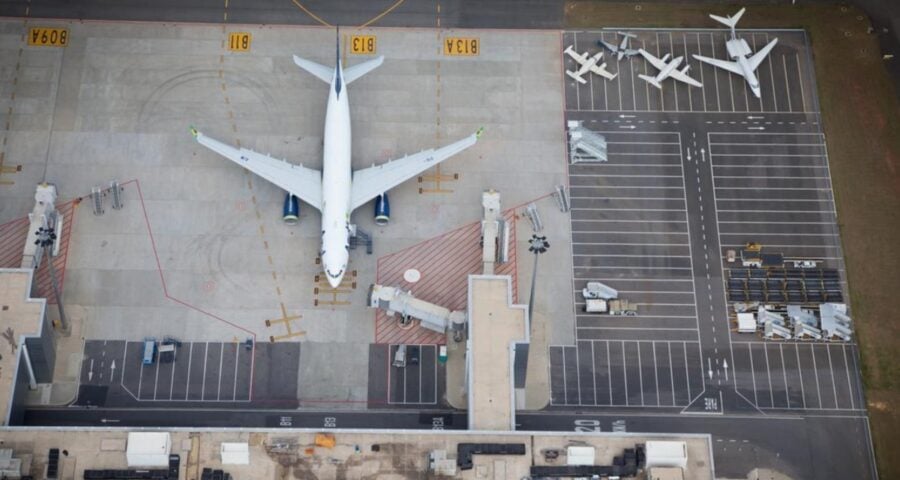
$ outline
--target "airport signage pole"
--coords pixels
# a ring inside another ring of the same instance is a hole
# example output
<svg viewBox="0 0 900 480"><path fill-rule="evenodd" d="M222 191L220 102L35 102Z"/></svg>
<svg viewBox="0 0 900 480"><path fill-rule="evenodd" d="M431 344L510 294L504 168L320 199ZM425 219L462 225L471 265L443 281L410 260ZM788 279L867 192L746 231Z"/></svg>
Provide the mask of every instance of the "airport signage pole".
<svg viewBox="0 0 900 480"><path fill-rule="evenodd" d="M531 323L534 302L538 260L539 255L544 253L549 249L550 245L545 236L532 235L531 239L529 241L529 251L534 253L534 264L529 301L528 308L528 321Z"/></svg>
<svg viewBox="0 0 900 480"><path fill-rule="evenodd" d="M71 333L70 326L65 314L62 300L60 296L58 283L52 255L53 246L57 237L53 227L40 227L36 233L37 237L34 243L43 249L43 256L47 256L47 261L54 297L56 301L59 312L59 330L63 335L67 336Z"/></svg>

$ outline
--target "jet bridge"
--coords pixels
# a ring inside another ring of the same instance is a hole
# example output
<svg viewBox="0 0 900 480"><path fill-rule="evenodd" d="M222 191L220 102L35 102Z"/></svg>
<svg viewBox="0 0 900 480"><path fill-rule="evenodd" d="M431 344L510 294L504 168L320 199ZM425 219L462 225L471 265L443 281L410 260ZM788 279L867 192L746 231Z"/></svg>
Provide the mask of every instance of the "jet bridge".
<svg viewBox="0 0 900 480"><path fill-rule="evenodd" d="M395 287L373 284L370 288L368 297L370 307L385 310L389 317L399 313L401 320L419 319L423 327L439 333L445 333L448 325L452 325L455 331L465 323L466 316L464 312L458 311L452 311L448 309L414 297L411 292L407 292Z"/></svg>

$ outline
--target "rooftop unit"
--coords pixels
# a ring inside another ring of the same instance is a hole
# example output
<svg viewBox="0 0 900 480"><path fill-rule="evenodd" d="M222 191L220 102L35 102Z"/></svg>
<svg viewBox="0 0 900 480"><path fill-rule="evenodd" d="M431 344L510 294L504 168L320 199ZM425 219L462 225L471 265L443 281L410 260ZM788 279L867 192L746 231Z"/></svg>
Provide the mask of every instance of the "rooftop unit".
<svg viewBox="0 0 900 480"><path fill-rule="evenodd" d="M777 337L783 339L789 339L792 337L792 333L790 329L782 325L777 324L771 321L767 321L764 325L764 338L771 339Z"/></svg>

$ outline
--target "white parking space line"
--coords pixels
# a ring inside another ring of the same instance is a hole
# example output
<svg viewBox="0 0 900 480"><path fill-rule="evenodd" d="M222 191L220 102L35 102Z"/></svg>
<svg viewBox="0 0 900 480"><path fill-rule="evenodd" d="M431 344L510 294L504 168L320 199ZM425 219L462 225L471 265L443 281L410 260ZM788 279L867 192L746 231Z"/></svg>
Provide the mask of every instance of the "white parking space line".
<svg viewBox="0 0 900 480"><path fill-rule="evenodd" d="M847 375L848 389L851 407L851 409L855 409L855 405L853 384L851 380L851 376L850 371L851 368L847 360L846 345L842 345L842 351L844 360L845 370Z"/></svg>
<svg viewBox="0 0 900 480"><path fill-rule="evenodd" d="M803 383L802 365L800 361L799 350L799 344L794 344L797 363L797 368L799 376L799 382L801 390L801 397L802 401L803 409L806 409L807 407L805 396L805 389Z"/></svg>
<svg viewBox="0 0 900 480"><path fill-rule="evenodd" d="M770 366L768 354L768 349L766 345L763 345L763 350L765 355L766 367L767 376L770 396L770 401L772 406L775 406L774 399L774 393L772 385Z"/></svg>
<svg viewBox="0 0 900 480"><path fill-rule="evenodd" d="M609 401L610 405L613 405L612 389L611 366L611 357L609 345L609 341L605 341L606 343L607 359L607 363L608 375L607 375L609 383Z"/></svg>
<svg viewBox="0 0 900 480"><path fill-rule="evenodd" d="M201 389L201 401L205 399L205 395L206 375L208 360L208 354L209 342L205 342L204 364L203 365L203 373Z"/></svg>
<svg viewBox="0 0 900 480"><path fill-rule="evenodd" d="M836 387L836 382L834 376L834 371L830 349L826 344L825 348L828 358L828 369L831 376L834 397L835 407L840 409L840 404L838 398Z"/></svg>
<svg viewBox="0 0 900 480"><path fill-rule="evenodd" d="M805 96L802 77L802 69L800 63L799 55L794 54L796 61L797 67L798 81L800 89L801 97L801 111L805 111Z"/></svg>
<svg viewBox="0 0 900 480"><path fill-rule="evenodd" d="M779 344L779 351L781 360L782 370L784 382L786 401L788 408L791 408L789 391L786 371L787 369L784 358L783 344Z"/></svg>
<svg viewBox="0 0 900 480"><path fill-rule="evenodd" d="M787 92L788 108L788 112L793 112L793 109L791 100L790 89L790 85L788 76L788 72L786 60L786 56L782 53L782 62L785 74L785 91Z"/></svg>
<svg viewBox="0 0 900 480"><path fill-rule="evenodd" d="M192 354L194 342L190 342L188 357L187 375L185 393L185 401L187 401L189 397L190 385L191 370L192 360Z"/></svg>

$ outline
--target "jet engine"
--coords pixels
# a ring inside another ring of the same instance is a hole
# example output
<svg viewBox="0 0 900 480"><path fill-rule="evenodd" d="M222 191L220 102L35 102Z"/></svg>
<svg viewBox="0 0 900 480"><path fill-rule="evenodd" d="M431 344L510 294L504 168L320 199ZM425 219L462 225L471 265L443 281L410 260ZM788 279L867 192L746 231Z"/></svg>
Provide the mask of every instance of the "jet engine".
<svg viewBox="0 0 900 480"><path fill-rule="evenodd" d="M384 193L376 197L374 207L374 219L376 224L380 226L384 226L388 224L390 219L390 207L389 198L387 193Z"/></svg>
<svg viewBox="0 0 900 480"><path fill-rule="evenodd" d="M283 209L283 220L286 225L295 225L299 223L300 207L298 197L287 192L284 202Z"/></svg>

